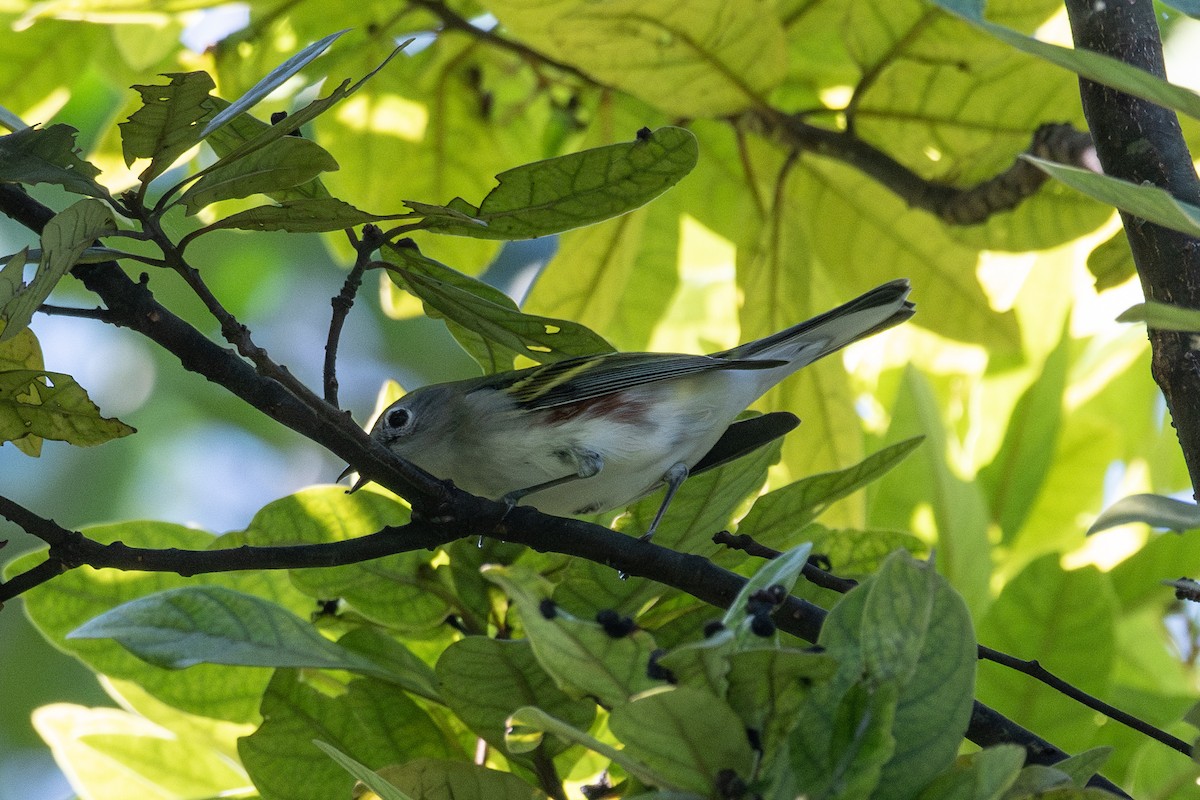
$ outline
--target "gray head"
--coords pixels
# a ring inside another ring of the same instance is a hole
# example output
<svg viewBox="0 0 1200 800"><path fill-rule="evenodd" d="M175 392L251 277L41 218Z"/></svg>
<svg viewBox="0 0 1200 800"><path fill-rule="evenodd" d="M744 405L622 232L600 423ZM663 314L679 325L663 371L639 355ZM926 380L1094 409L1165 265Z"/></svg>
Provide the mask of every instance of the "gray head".
<svg viewBox="0 0 1200 800"><path fill-rule="evenodd" d="M430 471L437 460L436 453L446 449L446 439L453 434L459 420L454 411L458 406L458 398L444 385L435 385L411 392L388 407L377 420L371 431L371 437L393 451Z"/></svg>

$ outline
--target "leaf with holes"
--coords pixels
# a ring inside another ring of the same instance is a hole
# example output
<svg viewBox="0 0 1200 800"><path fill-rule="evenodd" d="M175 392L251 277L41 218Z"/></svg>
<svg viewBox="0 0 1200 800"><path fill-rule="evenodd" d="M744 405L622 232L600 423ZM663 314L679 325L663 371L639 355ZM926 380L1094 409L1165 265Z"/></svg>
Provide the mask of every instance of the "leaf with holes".
<svg viewBox="0 0 1200 800"><path fill-rule="evenodd" d="M63 441L79 446L91 446L134 433L134 429L118 420L101 417L99 410L70 375L34 370L11 370L0 373L0 442L15 441L31 435L47 439Z"/></svg>
<svg viewBox="0 0 1200 800"><path fill-rule="evenodd" d="M74 140L78 132L66 124L55 124L44 128L31 127L0 137L0 181L26 184L49 183L59 185L71 192L104 199L109 193L95 181L101 170L79 157Z"/></svg>

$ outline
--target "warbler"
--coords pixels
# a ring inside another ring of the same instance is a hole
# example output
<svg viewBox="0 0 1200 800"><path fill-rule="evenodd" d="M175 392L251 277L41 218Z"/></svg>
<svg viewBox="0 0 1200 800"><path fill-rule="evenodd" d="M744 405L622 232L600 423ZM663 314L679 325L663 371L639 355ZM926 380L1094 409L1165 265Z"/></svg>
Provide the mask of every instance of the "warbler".
<svg viewBox="0 0 1200 800"><path fill-rule="evenodd" d="M799 423L793 415L781 412L738 423L734 419L754 401L793 372L853 342L903 322L914 314L909 282L901 278L882 285L838 307L772 335L714 354L611 353L571 358L540 366L422 387L397 400L380 415L369 435L389 449L439 478L448 479L467 492L511 504L524 503L553 515L584 515L623 507L665 485L665 496L643 540L652 537L679 486L691 472L725 462L775 438Z"/></svg>

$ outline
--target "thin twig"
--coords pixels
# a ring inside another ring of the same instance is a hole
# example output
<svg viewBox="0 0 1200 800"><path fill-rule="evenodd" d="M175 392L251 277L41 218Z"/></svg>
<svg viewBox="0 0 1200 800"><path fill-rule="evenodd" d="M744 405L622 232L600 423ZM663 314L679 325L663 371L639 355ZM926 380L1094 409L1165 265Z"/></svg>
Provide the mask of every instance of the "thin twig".
<svg viewBox="0 0 1200 800"><path fill-rule="evenodd" d="M361 239L355 236L352 230L348 230L347 234L356 252L356 260L347 277L339 294L331 299L332 312L325 351L324 368L324 400L335 408L339 406L338 395L339 384L336 375L336 362L341 333L362 282L365 271L373 253L378 247L382 239L382 231L374 225L366 225L363 230L363 235Z"/></svg>
<svg viewBox="0 0 1200 800"><path fill-rule="evenodd" d="M1102 714L1183 754L1190 757L1192 749L1190 744L1158 728L1088 694L1047 670L1036 660L1024 660L983 645L978 645L978 658L991 661L1030 676L1083 705Z"/></svg>
<svg viewBox="0 0 1200 800"><path fill-rule="evenodd" d="M100 307L90 308L82 308L70 307L48 304L41 304L37 310L49 316L55 316L92 319L111 324L120 325L119 319L107 309Z"/></svg>
<svg viewBox="0 0 1200 800"><path fill-rule="evenodd" d="M720 531L712 537L712 542L742 551L752 556L769 560L779 557L783 552L757 542L747 534L732 534L727 531ZM855 580L838 576L820 568L810 560L803 567L802 574L807 580L815 585L841 593L848 592L859 584Z"/></svg>
<svg viewBox="0 0 1200 800"><path fill-rule="evenodd" d="M599 88L610 88L577 67L554 59L520 42L506 38L492 31L478 27L451 9L442 0L409 0L410 5L427 10L440 19L445 29L459 30L496 47L517 54L530 61L538 62L579 79Z"/></svg>

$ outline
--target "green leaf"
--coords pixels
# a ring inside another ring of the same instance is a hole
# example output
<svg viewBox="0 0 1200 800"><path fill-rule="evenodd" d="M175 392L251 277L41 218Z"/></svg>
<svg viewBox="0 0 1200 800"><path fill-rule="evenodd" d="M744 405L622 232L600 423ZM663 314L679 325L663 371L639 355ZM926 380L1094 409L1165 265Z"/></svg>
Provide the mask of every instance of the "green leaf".
<svg viewBox="0 0 1200 800"><path fill-rule="evenodd" d="M222 200L248 197L253 194L272 194L297 187L310 181L322 172L339 169L337 163L329 152L312 141L295 137L283 137L232 162L217 166L194 183L181 197L190 215L211 204Z"/></svg>
<svg viewBox="0 0 1200 800"><path fill-rule="evenodd" d="M11 370L31 370L42 373L44 365L39 342L31 329L25 328L12 337L0 342L0 375ZM27 434L9 439L22 452L31 457L40 457L43 438L32 434ZM9 431L10 425L0 423L0 440L4 439L10 432L15 435L16 431ZM0 419L5 415L0 410ZM0 280L4 276L0 270Z"/></svg>
<svg viewBox="0 0 1200 800"><path fill-rule="evenodd" d="M438 691L436 677L432 668L415 653L402 643L378 628L365 626L352 629L338 640L338 645L369 660L378 666L375 676L396 684L411 693L437 703L445 702Z"/></svg>
<svg viewBox="0 0 1200 800"><path fill-rule="evenodd" d="M812 552L828 559L833 568L832 572L845 577L865 576L877 572L886 557L896 550L902 549L915 555L928 553L929 546L915 535L905 532L885 530L830 529L814 523L797 533L790 534L789 539L804 539L812 542ZM769 541L755 539L771 546L776 546Z"/></svg>
<svg viewBox="0 0 1200 800"><path fill-rule="evenodd" d="M585 733L557 719L534 707L526 707L517 710L508 720L508 749L513 752L525 752L534 748L541 742L541 733L551 733L573 744L578 744L610 760L643 783L670 789L667 780L636 759L626 750L620 750Z"/></svg>
<svg viewBox="0 0 1200 800"><path fill-rule="evenodd" d="M115 232L115 223L108 207L95 199L86 199L78 202L51 218L44 228L41 236L42 253L35 276L28 285L23 285L23 272L26 256L24 252L16 254L0 270L0 343L13 336L28 325L39 305L43 303L60 280L78 261L83 252L99 237Z"/></svg>
<svg viewBox="0 0 1200 800"><path fill-rule="evenodd" d="M892 733L897 697L896 684L885 683L869 687L861 683L853 683L838 700L822 727L821 733L828 738L828 750L816 765L811 762L812 755L804 748L802 736L793 736L791 743L791 771L805 792L811 797L857 799L875 798L877 790L887 788L881 777L882 771L897 744ZM795 734L803 733L798 727Z"/></svg>
<svg viewBox="0 0 1200 800"><path fill-rule="evenodd" d="M742 650L728 654L728 703L741 719L744 727L760 732L764 762L763 770L770 772L772 760L786 757L786 739L799 721L799 710L813 684L831 678L837 670L836 662L826 654L791 648L761 647Z"/></svg>
<svg viewBox="0 0 1200 800"><path fill-rule="evenodd" d="M130 712L110 707L89 708L67 703L56 703L40 707L33 713L33 726L52 751L57 762L91 797L123 797L135 784L146 798L202 798L243 795L252 788L245 772L232 756L232 748L206 734L205 723L194 718L184 721L181 714L174 721L183 724L167 727ZM235 735L249 733L245 726L225 725Z"/></svg>
<svg viewBox="0 0 1200 800"><path fill-rule="evenodd" d="M856 692L870 695L878 685L890 691L894 712L888 710L888 727L895 744L887 745L873 798L910 798L953 761L972 711L977 646L970 617L962 599L931 566L901 552L893 554L878 573L841 598L824 622L818 642L840 667L834 681L814 686L791 736L792 767L803 790L812 792L843 779L858 750L840 751L838 725L852 726L853 714L883 713L869 697L854 697ZM882 738L874 747L885 747Z"/></svg>
<svg viewBox="0 0 1200 800"><path fill-rule="evenodd" d="M292 588L285 572L242 572L184 577L172 573L78 569L65 573L23 595L25 610L35 625L57 647L79 659L93 672L135 683L160 700L182 710L218 719L246 722L254 720L271 671L262 668L198 665L183 671L168 671L145 663L112 640L66 639L67 634L92 618L130 600L161 590L183 586L219 585L267 598L299 614L310 613L314 601ZM171 548L204 550L226 542L206 532L162 522L132 522L81 529L82 534L101 545L118 541L132 547ZM45 560L45 551L24 555L8 565L4 574L9 578Z"/></svg>
<svg viewBox="0 0 1200 800"><path fill-rule="evenodd" d="M1160 528L1165 528L1179 532L1200 528L1200 507L1193 502L1180 500L1162 495L1148 494L1135 494L1120 499L1104 510L1087 531L1088 536L1110 528L1132 523L1143 523Z"/></svg>
<svg viewBox="0 0 1200 800"><path fill-rule="evenodd" d="M1200 235L1200 207L1178 200L1161 188L1147 184L1136 184L1116 178L1030 156L1023 157L1061 182L1096 199L1147 220L1195 236Z"/></svg>
<svg viewBox="0 0 1200 800"><path fill-rule="evenodd" d="M75 140L78 131L65 124L56 124L43 128L31 127L0 137L0 182L31 184L46 183L57 184L74 193L105 199L109 193L94 180L101 173L98 168L78 156Z"/></svg>
<svg viewBox="0 0 1200 800"><path fill-rule="evenodd" d="M404 764L385 767L378 772L391 783L407 791L415 798L430 800L441 798L448 800L547 800L547 795L512 774L461 761L451 761L419 757ZM368 795L355 800L375 800Z"/></svg>
<svg viewBox="0 0 1200 800"><path fill-rule="evenodd" d="M1152 301L1134 304L1117 317L1117 322L1143 322L1149 328L1197 333L1200 332L1200 310L1193 309Z"/></svg>
<svg viewBox="0 0 1200 800"><path fill-rule="evenodd" d="M1136 268L1128 240L1123 230L1119 230L1089 253L1087 261L1088 270L1094 278L1096 291L1101 292L1119 285L1123 283L1137 274Z"/></svg>
<svg viewBox="0 0 1200 800"><path fill-rule="evenodd" d="M0 371L0 442L21 440L28 436L67 442L77 446L93 446L134 433L135 429L115 419L102 417L97 406L89 399L84 389L69 375L32 370Z"/></svg>
<svg viewBox="0 0 1200 800"><path fill-rule="evenodd" d="M757 541L794 538L794 534L817 517L833 503L881 477L904 459L925 440L923 436L917 436L889 446L869 456L860 463L842 470L811 476L784 486L760 497L738 527L739 533L748 534Z"/></svg>
<svg viewBox="0 0 1200 800"><path fill-rule="evenodd" d="M313 687L295 670L278 670L262 698L262 724L252 735L239 740L238 752L263 800L328 800L335 797L349 797L355 781L337 764L324 756L313 742L317 739L337 749L350 758L373 769L419 757L463 757L461 750L449 743L433 719L394 685L368 678L355 679L340 687L322 685L325 691Z"/></svg>
<svg viewBox="0 0 1200 800"><path fill-rule="evenodd" d="M609 721L610 729L624 745L624 753L641 761L667 781L668 785L710 796L714 794L719 774L727 770L747 781L751 779L754 755L740 719L724 701L706 691L688 687L674 687L645 693L613 709Z"/></svg>
<svg viewBox="0 0 1200 800"><path fill-rule="evenodd" d="M550 619L544 615L542 605L550 596L539 577L517 567L485 567L484 575L508 594L518 607L526 632L539 663L567 695L577 699L590 695L609 708L624 704L635 694L662 685L647 674L650 657L656 644L647 632L638 630L619 638L612 638L599 624L578 619L557 607Z"/></svg>
<svg viewBox="0 0 1200 800"><path fill-rule="evenodd" d="M364 784L375 794L383 800L413 800L410 796L399 789L374 771L346 755L334 747L319 740L314 740L313 744L335 761L352 776Z"/></svg>
<svg viewBox="0 0 1200 800"><path fill-rule="evenodd" d="M910 797L953 761L972 711L976 660L976 641L969 613L963 601L944 578L936 573L932 564L916 561L901 551L889 558L869 587L860 622L861 654L870 679L896 680L899 694L894 723L895 750L883 770L879 799Z"/></svg>
<svg viewBox="0 0 1200 800"><path fill-rule="evenodd" d="M480 238L511 239L533 238L577 228L627 213L657 197L688 174L697 162L698 152L695 136L684 128L664 127L652 132L643 130L633 142L595 148L518 167L497 175L498 185L485 198L477 209L459 198L444 207L407 201L412 210L426 217L422 228L448 234Z"/></svg>
<svg viewBox="0 0 1200 800"><path fill-rule="evenodd" d="M1069 757L1054 764L1054 768L1070 776L1075 785L1080 788L1084 788L1089 780L1098 773L1113 754L1114 748L1110 746L1098 746Z"/></svg>
<svg viewBox="0 0 1200 800"><path fill-rule="evenodd" d="M387 257L396 265L388 272L400 279L407 290L422 300L431 316L444 318L452 332L468 352L486 369L492 371L511 369L513 357L520 354L539 362L546 363L573 356L612 352L612 346L590 330L569 321L522 314L510 300L494 289L422 256L411 248L387 248Z"/></svg>
<svg viewBox="0 0 1200 800"><path fill-rule="evenodd" d="M508 717L520 707L535 706L578 729L587 730L595 717L595 703L588 699L574 700L555 686L554 681L539 665L528 640L504 641L481 636L471 636L454 643L443 652L437 663L437 676L441 695L446 703L470 729L495 747L503 746ZM562 749L560 740L554 740L553 746L548 742L548 756L557 755Z"/></svg>
<svg viewBox="0 0 1200 800"><path fill-rule="evenodd" d="M293 585L314 600L341 598L355 611L391 629L407 632L429 631L441 626L452 609L436 577L430 575L428 553L408 551L363 563L332 567L294 570L289 573ZM379 494L362 491L349 495L339 486L311 487L266 505L256 514L245 532L226 537L231 542L261 545L304 544L341 541L377 532L386 527L406 524L409 519L408 509L393 500Z"/></svg>
<svg viewBox="0 0 1200 800"><path fill-rule="evenodd" d="M691 0L683 4L666 0L619 0L598 4L575 0L547 5L523 0L497 0L487 6L517 38L556 59L575 66L602 83L625 91L676 117L720 117L765 104L764 95L781 82L787 71L787 53L784 31L775 4L764 2L725 3L720 0Z"/></svg>
<svg viewBox="0 0 1200 800"><path fill-rule="evenodd" d="M215 111L213 122L222 117L228 118L215 127L211 122L206 128L206 136L212 136L210 143L227 163L243 156L299 129L357 91L410 43L411 39L392 49L391 53L361 79L352 85L349 79L343 81L326 96L312 101L305 106L290 113L283 119L268 125L252 117L242 109L240 113L229 113L233 105L217 97L210 98L209 104ZM239 129L235 132L222 127L227 124ZM331 35L336 38L346 31Z"/></svg>
<svg viewBox="0 0 1200 800"><path fill-rule="evenodd" d="M944 773L931 782L918 796L918 800L1000 800L1006 790L1016 781L1024 762L1026 754L1024 748L1015 744L1001 744L960 758Z"/></svg>
<svg viewBox="0 0 1200 800"><path fill-rule="evenodd" d="M806 563L812 548L810 543L804 543L793 548L762 565L742 588L721 619L726 628L737 630L742 637L746 635L751 616L747 609L751 596L774 585L780 585L790 594Z"/></svg>
<svg viewBox="0 0 1200 800"><path fill-rule="evenodd" d="M1032 764L1022 769L1017 779L1004 796L1006 800L1016 800L1050 798L1054 800L1064 800L1075 796L1075 792L1071 791L1073 787L1069 776L1052 766L1037 764ZM1106 793L1103 797L1112 797Z"/></svg>
<svg viewBox="0 0 1200 800"><path fill-rule="evenodd" d="M67 635L68 639L113 639L143 660L168 669L181 669L203 663L280 668L299 667L348 670L387 679L392 676L371 661L341 647L321 635L311 623L266 600L218 586L194 586L167 590L125 603L94 618Z"/></svg>
<svg viewBox="0 0 1200 800"><path fill-rule="evenodd" d="M240 114L247 111L326 51L332 43L350 30L347 28L327 36L309 45L276 67L235 102L212 118L200 133L199 138L206 138Z"/></svg>
<svg viewBox="0 0 1200 800"><path fill-rule="evenodd" d="M1052 465L1058 441L1070 359L1071 336L1069 326L1065 325L1059 343L1046 359L1041 373L1019 399L1008 422L1000 449L992 461L978 472L978 481L988 495L992 519L1000 525L1004 543L1012 543L1032 510Z"/></svg>
<svg viewBox="0 0 1200 800"><path fill-rule="evenodd" d="M1200 119L1200 95L1182 87L1174 85L1143 70L1109 56L1090 50L1065 47L1044 42L982 19L982 4L969 3L965 5L959 0L933 0L938 6L1011 46L1076 73L1081 76L1151 102L1171 108Z"/></svg>
<svg viewBox="0 0 1200 800"><path fill-rule="evenodd" d="M909 277L917 290L915 297L923 309L938 308L938 314L918 316L919 325L951 339L984 345L992 354L1020 352L1022 342L1014 313L992 310L975 274L979 246L968 246L952 238L946 225L927 212L912 208L873 178L847 164L819 157L801 160L790 182L789 206L774 225L793 225L797 219L806 227L810 241L804 256L827 284L809 277L806 281L829 292L827 285L840 288L836 303L889 277ZM788 276L796 260L784 258L772 265L774 280L765 280L765 290L774 293L748 304L750 313L760 313L763 302L780 302L777 295L802 276ZM807 308L807 314L824 310L831 302ZM990 139L973 152L995 147ZM1009 123L1006 111L997 112L1006 127ZM779 236L796 236L789 231L780 231ZM923 128L922 139L927 142L928 130Z"/></svg>
<svg viewBox="0 0 1200 800"><path fill-rule="evenodd" d="M362 211L343 201L331 197L321 198L301 198L284 201L277 205L264 205L233 214L207 226L205 232L230 228L259 231L324 232L339 230L364 224L394 219L399 215L377 215Z"/></svg>
<svg viewBox="0 0 1200 800"><path fill-rule="evenodd" d="M126 165L131 165L138 158L151 158L151 164L138 176L145 185L168 169L179 157L200 141L200 122L210 113L205 103L215 86L210 76L205 72L167 73L168 85L136 85L131 87L140 94L143 106L120 125L123 152Z"/></svg>

